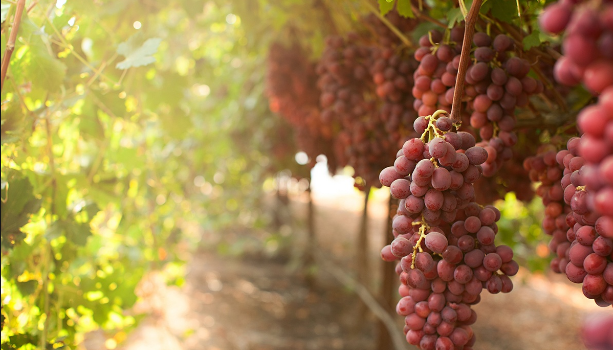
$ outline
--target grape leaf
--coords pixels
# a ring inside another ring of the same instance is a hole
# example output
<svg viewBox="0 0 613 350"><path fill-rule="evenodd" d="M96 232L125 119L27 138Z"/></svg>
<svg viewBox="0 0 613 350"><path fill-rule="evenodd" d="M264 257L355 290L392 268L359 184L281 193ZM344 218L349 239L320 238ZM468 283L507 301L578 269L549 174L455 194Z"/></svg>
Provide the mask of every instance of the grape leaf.
<svg viewBox="0 0 613 350"><path fill-rule="evenodd" d="M394 0L389 1L385 0L378 0L380 13L381 15L385 15L389 12L394 8Z"/></svg>
<svg viewBox="0 0 613 350"><path fill-rule="evenodd" d="M398 14L404 17L413 18L415 17L412 10L411 5L411 1L409 0L398 0L397 5L397 10Z"/></svg>
<svg viewBox="0 0 613 350"><path fill-rule="evenodd" d="M463 16L461 11L460 8L455 8L450 10L447 14L448 28L453 28L457 22L463 20Z"/></svg>
<svg viewBox="0 0 613 350"><path fill-rule="evenodd" d="M23 55L17 55L15 60L11 60L12 73L23 72L24 79L32 82L33 88L50 92L58 91L66 74L67 67L59 60L49 52L47 46L43 40L47 36L41 34L41 29L28 18L23 18L20 27L20 34L27 48Z"/></svg>
<svg viewBox="0 0 613 350"><path fill-rule="evenodd" d="M92 235L89 224L85 223L78 223L73 221L71 222L67 222L65 226L66 228L66 238L76 245L79 246L85 246L87 242L87 238Z"/></svg>
<svg viewBox="0 0 613 350"><path fill-rule="evenodd" d="M3 22L6 20L8 13L9 10L11 5L9 4L0 4L1 8L1 12L0 19L1 17L1 22Z"/></svg>
<svg viewBox="0 0 613 350"><path fill-rule="evenodd" d="M6 110L2 111L2 124L0 128L0 141L2 145L9 143L13 143L19 141L21 133L23 132L23 128L24 120L23 113L20 109L16 103L11 103Z"/></svg>
<svg viewBox="0 0 613 350"><path fill-rule="evenodd" d="M523 39L523 45L525 50L528 50L533 47L538 46L541 44L540 37L539 38L540 33L538 30L534 29L530 34Z"/></svg>
<svg viewBox="0 0 613 350"><path fill-rule="evenodd" d="M6 248L12 247L13 242L8 239L7 235L24 236L19 229L28 222L31 214L38 212L41 204L39 199L35 198L33 192L33 188L30 182L27 178L20 178L9 181L9 188L6 194L6 200L0 203L1 217L1 224L2 245Z"/></svg>
<svg viewBox="0 0 613 350"><path fill-rule="evenodd" d="M25 282L21 282L17 281L16 284L17 287L23 296L25 296L33 294L36 290L39 284L37 280L30 280Z"/></svg>
<svg viewBox="0 0 613 350"><path fill-rule="evenodd" d="M511 21L517 17L517 9L515 0L490 0L491 12L494 17L502 21L510 23Z"/></svg>
<svg viewBox="0 0 613 350"><path fill-rule="evenodd" d="M133 67L145 66L155 62L156 60L152 55L156 53L162 40L161 38L151 38L145 41L142 45L138 46L139 36L135 35L117 46L117 53L123 55L126 59L116 64L116 68L124 70Z"/></svg>

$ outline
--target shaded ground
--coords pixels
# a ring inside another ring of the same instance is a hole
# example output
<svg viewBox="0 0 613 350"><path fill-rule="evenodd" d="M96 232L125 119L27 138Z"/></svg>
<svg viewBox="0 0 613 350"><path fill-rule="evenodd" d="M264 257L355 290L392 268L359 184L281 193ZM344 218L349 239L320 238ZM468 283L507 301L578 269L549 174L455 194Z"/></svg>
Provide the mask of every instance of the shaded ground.
<svg viewBox="0 0 613 350"><path fill-rule="evenodd" d="M219 350L318 349L373 349L377 328L376 321L372 315L362 316L359 299L325 271L318 271L314 289L307 288L299 269L286 261L258 258L229 258L202 250L195 254L189 266L185 288L166 287L159 276L153 276L143 283L141 290L144 302L139 307L153 312L121 346L124 350L191 349ZM516 289L509 295L496 295L482 294L482 302L474 308L480 317L474 328L478 338L475 349L484 350L584 350L578 338L578 328L582 318L587 312L604 312L583 296L580 289L560 276L530 275L521 270L514 280ZM345 271L350 272L353 261L353 244L357 231L362 201L359 195L343 198L315 198L318 241L327 257L347 267ZM385 223L386 198L375 198L370 207L371 253L369 257L375 276L379 275L378 251L383 243L383 231ZM101 334L93 334L88 340L87 349L101 349L104 340ZM305 200L298 199L293 202L293 210L299 218L305 216ZM378 283L377 278L373 278L372 290ZM402 320L398 317L398 329L402 327Z"/></svg>

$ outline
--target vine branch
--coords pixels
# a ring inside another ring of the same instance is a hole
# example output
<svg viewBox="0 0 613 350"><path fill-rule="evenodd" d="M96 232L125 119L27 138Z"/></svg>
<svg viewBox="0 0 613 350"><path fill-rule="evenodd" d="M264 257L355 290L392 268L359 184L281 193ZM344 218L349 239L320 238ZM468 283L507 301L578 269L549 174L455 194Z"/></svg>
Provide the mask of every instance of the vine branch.
<svg viewBox="0 0 613 350"><path fill-rule="evenodd" d="M454 124L461 124L461 103L463 92L463 87L467 68L470 61L470 50L472 46L472 40L474 33L475 25L478 18L479 12L482 2L482 0L475 0L472 4L466 20L465 30L462 47L460 61L453 98L452 108L450 116Z"/></svg>
<svg viewBox="0 0 613 350"><path fill-rule="evenodd" d="M14 18L13 27L11 30L9 38L7 42L4 56L2 60L1 69L1 74L0 93L3 88L11 57L15 47L15 43L19 28L23 11L25 6L25 0L19 0L17 3L15 16Z"/></svg>

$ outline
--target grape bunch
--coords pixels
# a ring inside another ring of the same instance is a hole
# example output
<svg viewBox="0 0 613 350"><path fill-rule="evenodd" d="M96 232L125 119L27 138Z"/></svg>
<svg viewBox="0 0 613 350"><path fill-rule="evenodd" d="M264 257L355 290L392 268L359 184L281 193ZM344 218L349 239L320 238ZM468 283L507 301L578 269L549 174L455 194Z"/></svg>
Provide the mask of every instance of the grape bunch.
<svg viewBox="0 0 613 350"><path fill-rule="evenodd" d="M613 84L613 2L609 1L598 2L577 0L562 0L548 6L539 18L541 28L547 32L555 34L565 33L562 46L564 56L555 63L554 73L557 81L565 85L574 86L582 83L593 93L597 95Z"/></svg>
<svg viewBox="0 0 613 350"><path fill-rule="evenodd" d="M575 283L582 283L582 289L585 296L590 299L594 299L597 305L604 307L610 306L613 302L613 226L606 216L602 216L589 208L588 199L590 195L585 182L593 182L594 175L589 173L589 168L584 166L586 160L578 155L581 139L574 137L567 142L567 149L557 153L556 160L564 169L561 184L564 191L564 201L571 209L565 218L569 228L567 232L567 238L570 243L559 265L560 270L565 272L569 280Z"/></svg>
<svg viewBox="0 0 613 350"><path fill-rule="evenodd" d="M415 136L412 126L418 115L413 108L413 98L411 91L413 84L412 73L416 70L417 62L411 57L404 57L400 54L395 53L390 47L373 51L374 58L370 71L376 87L375 91L377 95L382 101L379 111L379 116L385 124L385 129L391 142L397 147L402 147L402 144L411 136Z"/></svg>
<svg viewBox="0 0 613 350"><path fill-rule="evenodd" d="M584 108L578 116L577 121L579 128L584 132L579 147L579 154L588 162L586 182L589 195L588 203L593 210L604 216L602 220L608 220L613 227L613 109L613 86L601 93L597 104Z"/></svg>
<svg viewBox="0 0 613 350"><path fill-rule="evenodd" d="M295 126L315 128L322 128L321 132L330 138L330 129L319 121L319 111L318 104L319 92L317 86L317 77L314 65L307 58L308 56L298 44L287 47L280 43L276 42L270 46L267 63L266 82L266 90L271 111L278 113Z"/></svg>
<svg viewBox="0 0 613 350"><path fill-rule="evenodd" d="M549 249L555 256L550 265L552 271L559 273L565 272L565 266L568 262L566 255L570 246L570 241L566 234L569 228L567 222L567 216L571 210L570 205L566 204L564 198L564 190L561 183L564 170L564 165L559 165L556 158L558 153L556 148L553 144L541 146L536 155L525 159L523 164L529 175L530 181L534 183L539 183L536 193L540 197L545 208L544 212L545 216L542 223L543 231L552 238L549 244ZM573 162L573 169L581 166L582 162L578 159Z"/></svg>
<svg viewBox="0 0 613 350"><path fill-rule="evenodd" d="M307 59L308 55L304 51L301 46L294 44L288 48L280 43L273 43L270 48L266 78L266 92L269 99L269 106L271 111L278 113L292 125L294 134L298 148L308 155L312 167L318 155L325 154L328 160L328 167L333 172L336 168L336 162L333 149L333 141L334 133L330 125L324 124L320 117L319 100L319 90L317 86L317 76L314 64ZM273 154L292 152L293 150L286 147L286 150L274 150ZM277 134L276 138L282 138L290 135ZM278 146L282 148L282 144Z"/></svg>
<svg viewBox="0 0 613 350"><path fill-rule="evenodd" d="M477 316L470 306L479 302L481 291L486 288L492 294L509 292L514 288L510 277L518 272L518 265L513 259L513 251L507 246L496 246L494 241L498 228L496 223L500 218L500 212L493 206L482 207L474 201L474 189L472 184L482 175L480 166L488 156L484 148L476 146L474 136L465 132L451 132L452 124L445 111L441 110L430 116L417 118L414 129L423 136L408 140L397 154L394 165L381 171L380 178L382 185L389 186L392 196L400 200L398 211L392 222L394 240L382 249L382 258L387 261L401 260L396 269L401 281L399 292L402 298L397 305L397 313L405 317L406 341L423 349L458 349L471 350L476 338L470 325L475 323Z"/></svg>
<svg viewBox="0 0 613 350"><path fill-rule="evenodd" d="M408 96L411 83L404 75L411 72L415 64L410 60L402 59L390 50L366 45L358 35L350 33L346 40L340 37L331 37L326 40L326 49L317 69L319 76L318 85L321 90L320 102L323 111L321 115L324 121L339 131L335 141L336 155L339 163L352 166L355 170L355 184L360 190L369 186L379 187L378 175L381 168L393 161L393 152L412 132L410 125L416 117L404 101ZM377 92L383 101L377 98Z"/></svg>
<svg viewBox="0 0 613 350"><path fill-rule="evenodd" d="M515 108L527 106L529 96L543 91L542 83L527 75L530 70L529 62L512 54L513 42L507 35L500 34L493 38L485 33L479 32L474 35L473 41L475 45L474 56L475 63L468 67L465 78L465 99L467 103L467 111L470 115L470 125L477 130L482 141L479 145L485 148L489 154L487 160L482 166L484 176L494 176L505 161L510 160L513 156L511 148L517 141L517 136L513 131L516 123L515 116ZM463 28L454 28L450 33L450 40L446 43L441 43L443 36L439 31L432 31L419 39L420 48L415 51L415 58L421 63L414 75L415 85L412 91L415 98L414 106L420 115L430 114L437 109L449 111L452 104L459 64L463 32Z"/></svg>
<svg viewBox="0 0 613 350"><path fill-rule="evenodd" d="M505 162L513 157L512 147L517 143L517 136L513 130L516 124L515 115L515 108L527 106L529 96L543 91L543 86L541 82L529 76L530 65L527 60L512 55L513 42L507 35L500 34L493 38L485 33L479 32L474 35L473 42L476 47L474 54L476 62L467 69L466 80L466 95L472 98L467 103L467 110L471 112L470 121L471 126L479 131L479 135L483 142L478 144L488 151L488 158L482 166L484 176L493 176Z"/></svg>
<svg viewBox="0 0 613 350"><path fill-rule="evenodd" d="M321 92L319 100L322 110L321 116L325 122L330 123L334 122L339 123L348 130L354 120L367 114L374 114L376 107L376 100L372 98L366 98L366 92L374 90L368 67L371 65L373 48L359 43L361 39L356 33L349 33L347 39L339 36L333 36L326 38L326 47L317 67L318 80L317 85Z"/></svg>
<svg viewBox="0 0 613 350"><path fill-rule="evenodd" d="M613 315L597 314L594 315L591 315L584 321L582 329L582 338L585 345L589 350L608 350L613 349L613 330Z"/></svg>
<svg viewBox="0 0 613 350"><path fill-rule="evenodd" d="M504 199L508 192L513 192L518 200L525 202L530 202L535 194L529 176L529 171L525 169L523 164L525 159L531 155L536 153L538 144L533 141L539 138L534 129L525 129L518 133L518 142L513 150L513 157L509 160L503 163L496 176L488 177L482 177L474 184L476 196L476 201L482 204L490 204L499 199Z"/></svg>
<svg viewBox="0 0 613 350"><path fill-rule="evenodd" d="M412 89L412 93L415 99L414 107L420 116L431 115L437 110L444 110L450 113L453 97L453 88L455 85L459 65L462 39L464 34L464 28L453 28L450 32L450 42L447 44L441 42L443 39L443 34L437 30L433 30L419 39L419 47L415 52L414 57L419 63L417 70L415 70L413 78L415 83Z"/></svg>

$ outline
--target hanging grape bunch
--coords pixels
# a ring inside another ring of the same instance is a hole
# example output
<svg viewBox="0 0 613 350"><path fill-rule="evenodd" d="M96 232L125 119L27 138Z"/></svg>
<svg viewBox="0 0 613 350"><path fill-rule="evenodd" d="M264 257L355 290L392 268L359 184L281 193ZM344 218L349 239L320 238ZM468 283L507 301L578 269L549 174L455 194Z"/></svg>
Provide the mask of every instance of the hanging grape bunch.
<svg viewBox="0 0 613 350"><path fill-rule="evenodd" d="M412 75L416 68L417 62L411 57L402 56L402 53L396 53L390 47L373 51L374 58L372 66L370 68L370 73L376 86L376 94L382 101L379 111L379 116L385 124L385 130L394 147L401 147L404 142L411 136L415 136L413 129L413 123L418 116L413 107L413 97L411 93L411 88L413 85Z"/></svg>
<svg viewBox="0 0 613 350"><path fill-rule="evenodd" d="M387 261L401 260L396 269L400 277L401 285L399 291L402 297L397 306L397 312L405 318L406 341L423 349L452 349L458 347L471 350L476 338L470 325L475 323L477 316L470 306L479 302L482 289L486 289L492 294L510 292L514 286L509 278L517 273L518 265L513 259L513 251L505 245L496 246L494 241L498 228L496 223L500 218L500 212L493 206L481 207L475 200L473 184L482 174L480 165L484 163L488 155L485 149L475 145L475 138L469 133L452 131L453 125L446 111L440 110L430 116L420 117L415 121L415 131L421 133L421 137L408 140L397 154L395 165L381 170L380 181L385 186L389 186L392 196L400 200L398 212L392 224L395 240L382 249L382 258Z"/></svg>
<svg viewBox="0 0 613 350"><path fill-rule="evenodd" d="M540 26L547 32L554 34L565 34L562 49L564 56L557 61L555 65L554 74L557 81L565 85L574 86L582 83L590 92L597 95L601 93L608 87L613 85L613 3L609 1L571 1L563 0L550 5L545 9L539 19Z"/></svg>
<svg viewBox="0 0 613 350"><path fill-rule="evenodd" d="M271 111L278 113L294 127L292 131L299 149L305 152L309 156L310 166L314 166L318 155L323 154L327 157L329 171L334 172L337 166L333 148L333 129L321 120L319 104L319 90L317 86L317 76L314 64L308 60L308 56L299 44L294 43L290 48L278 43L273 43L269 51L266 81L266 88ZM279 134L279 137L287 136Z"/></svg>
<svg viewBox="0 0 613 350"><path fill-rule="evenodd" d="M482 141L478 144L486 149L488 157L482 167L484 176L494 176L505 161L510 160L513 156L511 148L518 140L514 130L516 124L515 115L515 107L526 107L529 96L543 91L542 83L527 75L530 70L529 62L515 55L513 41L506 35L500 34L493 38L480 31L473 36L475 63L469 65L465 78L464 93L467 106L466 112L470 114L470 125L477 130ZM415 52L415 58L421 63L415 74L415 85L412 92L416 100L414 106L420 115L432 114L435 109L450 111L453 98L460 57L464 28L452 28L448 40L443 40L443 33L433 30L419 39L420 48Z"/></svg>
<svg viewBox="0 0 613 350"><path fill-rule="evenodd" d="M324 121L339 130L335 143L336 155L340 164L346 164L354 167L355 186L363 190L368 186L379 187L378 171L394 158L390 154L398 142L398 135L387 133L384 121L379 115L380 102L372 92L376 89L371 70L376 56L385 60L387 64L393 57L381 56L381 49L363 44L361 37L352 32L346 40L340 37L329 37L326 41L326 48L317 69L319 76L318 85L322 91L320 101L323 111L321 115ZM391 63L390 69L400 68L400 60Z"/></svg>

